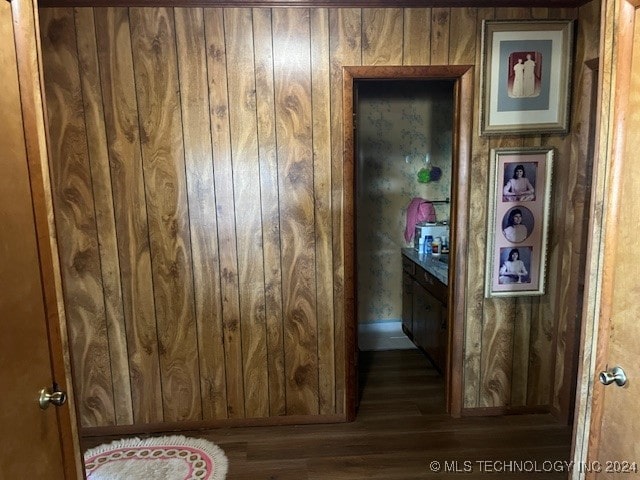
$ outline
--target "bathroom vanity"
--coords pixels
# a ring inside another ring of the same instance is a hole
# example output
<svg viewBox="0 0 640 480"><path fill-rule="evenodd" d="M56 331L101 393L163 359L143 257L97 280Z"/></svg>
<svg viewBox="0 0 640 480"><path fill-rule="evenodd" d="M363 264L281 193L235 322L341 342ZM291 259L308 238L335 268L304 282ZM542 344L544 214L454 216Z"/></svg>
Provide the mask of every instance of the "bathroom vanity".
<svg viewBox="0 0 640 480"><path fill-rule="evenodd" d="M402 302L402 328L405 333L427 356L436 369L443 375L446 370L448 335L448 255L435 256L420 254L414 248L406 248L401 251L402 255L403 275Z"/></svg>

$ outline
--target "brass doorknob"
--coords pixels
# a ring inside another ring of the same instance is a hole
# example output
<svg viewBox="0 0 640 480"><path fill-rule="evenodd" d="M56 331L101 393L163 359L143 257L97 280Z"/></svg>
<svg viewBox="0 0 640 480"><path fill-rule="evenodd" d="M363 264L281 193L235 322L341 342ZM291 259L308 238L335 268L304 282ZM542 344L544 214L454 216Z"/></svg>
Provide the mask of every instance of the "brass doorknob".
<svg viewBox="0 0 640 480"><path fill-rule="evenodd" d="M627 380L626 374L622 368L617 366L609 370L600 372L599 377L601 383L605 386L615 382L617 386L623 386L626 384Z"/></svg>
<svg viewBox="0 0 640 480"><path fill-rule="evenodd" d="M40 408L44 410L48 408L50 404L60 407L66 402L67 398L67 394L62 391L51 391L47 388L43 388L40 392L39 400L39 404Z"/></svg>

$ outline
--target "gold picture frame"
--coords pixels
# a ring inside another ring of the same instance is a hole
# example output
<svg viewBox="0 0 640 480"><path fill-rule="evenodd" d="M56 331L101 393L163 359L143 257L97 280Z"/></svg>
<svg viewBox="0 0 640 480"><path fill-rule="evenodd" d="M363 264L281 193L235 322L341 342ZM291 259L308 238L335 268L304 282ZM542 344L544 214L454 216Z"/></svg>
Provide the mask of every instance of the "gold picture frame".
<svg viewBox="0 0 640 480"><path fill-rule="evenodd" d="M491 149L491 156L488 212L485 293L485 297L527 296L544 295L545 286L547 246L554 148L543 148Z"/></svg>
<svg viewBox="0 0 640 480"><path fill-rule="evenodd" d="M484 20L482 26L482 56L480 126L480 135L567 133L569 122L570 86L571 82L574 20L518 21Z"/></svg>

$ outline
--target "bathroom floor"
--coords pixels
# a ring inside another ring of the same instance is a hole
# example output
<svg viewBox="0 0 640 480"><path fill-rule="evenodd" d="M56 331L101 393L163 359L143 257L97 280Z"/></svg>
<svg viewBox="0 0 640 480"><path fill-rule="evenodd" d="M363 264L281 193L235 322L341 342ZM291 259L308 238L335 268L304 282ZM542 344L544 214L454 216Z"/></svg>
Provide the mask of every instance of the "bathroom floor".
<svg viewBox="0 0 640 480"><path fill-rule="evenodd" d="M415 345L409 339L402 330L402 324L399 322L385 322L363 323L358 326L358 348L362 351L399 350L410 349L416 349Z"/></svg>

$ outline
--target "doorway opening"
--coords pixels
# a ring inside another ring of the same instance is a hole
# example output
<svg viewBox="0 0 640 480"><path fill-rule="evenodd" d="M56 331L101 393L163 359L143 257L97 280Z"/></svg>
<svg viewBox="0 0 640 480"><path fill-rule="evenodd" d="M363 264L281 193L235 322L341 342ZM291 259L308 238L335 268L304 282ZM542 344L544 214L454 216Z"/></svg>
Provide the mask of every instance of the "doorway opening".
<svg viewBox="0 0 640 480"><path fill-rule="evenodd" d="M366 162L360 162L357 142L358 94L359 87L366 84L368 88L384 88L384 83L388 81L388 89L406 87L411 82L416 89L429 82L452 90L453 105L452 112L453 125L451 131L450 204L444 203L448 211L450 231L449 276L446 288L448 301L445 316L448 327L444 341L446 354L443 363L442 373L445 380L445 408L453 416L460 416L462 405L462 354L466 267L464 261L456 261L466 256L467 240L464 235L457 235L456 232L463 232L468 219L468 173L470 164L473 84L473 66L433 66L429 67L345 67L343 71L344 139L345 285L345 326L347 357L347 415L350 420L355 419L358 397L358 341L357 337L359 318L363 313L358 307L358 291L359 277L358 254L372 239L359 239L359 225L365 224L370 218L359 209L359 186L366 177L360 169ZM414 155L421 152L403 152L405 158L401 160L408 164L412 163ZM401 265L400 251L396 255L397 263Z"/></svg>
<svg viewBox="0 0 640 480"><path fill-rule="evenodd" d="M450 80L365 80L355 82L356 239L358 343L359 351L359 403L364 401L362 391L368 391L378 375L369 371L372 364L384 364L384 370L394 370L392 364L398 361L398 367L381 388L388 389L404 376L399 385L410 387L405 392L417 392L412 402L421 403L429 396L429 409L435 413L444 409L444 371L447 343L446 315L447 307L446 289L448 273L447 254L424 255L424 236L415 232L416 201L429 200L422 206L433 210L438 225L424 228L433 234L438 233L442 246L446 244L450 212L453 130L454 82ZM400 250L425 266L426 270L420 273L413 271L414 261L399 255ZM427 275L439 274L440 278L428 277L434 285L427 284ZM415 372L409 367L410 363L415 363Z"/></svg>

